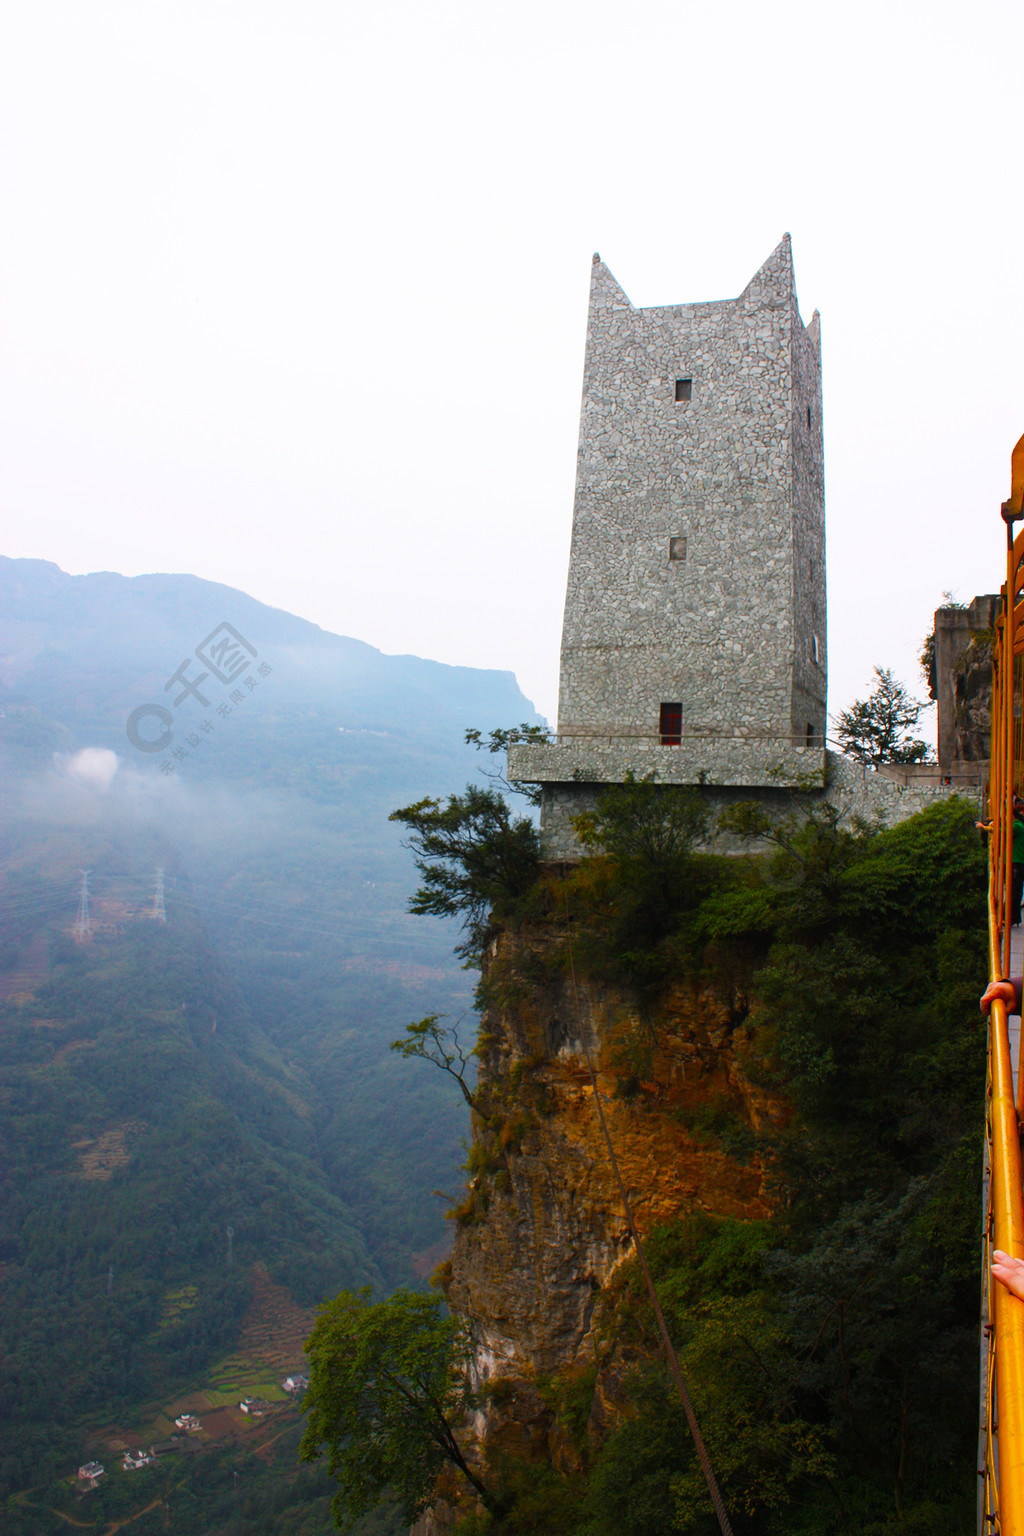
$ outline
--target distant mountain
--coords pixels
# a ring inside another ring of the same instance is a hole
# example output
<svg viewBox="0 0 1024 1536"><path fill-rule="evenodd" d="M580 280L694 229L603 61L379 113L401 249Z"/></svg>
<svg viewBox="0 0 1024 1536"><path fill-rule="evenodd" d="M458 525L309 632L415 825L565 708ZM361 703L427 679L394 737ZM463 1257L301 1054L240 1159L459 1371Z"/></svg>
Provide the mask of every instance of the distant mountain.
<svg viewBox="0 0 1024 1536"><path fill-rule="evenodd" d="M511 675L390 656L194 576L69 576L47 562L0 559L0 1137L6 1183L0 1220L1 1362L8 1385L5 1472L10 1486L38 1476L44 1449L54 1467L79 1450L85 1409L101 1450L104 1416L125 1420L187 1379L198 1388L237 1346L256 1273L302 1309L344 1285L414 1283L444 1255L444 1203L432 1190L458 1191L463 1105L442 1077L387 1050L409 1021L429 1011L465 1012L470 981L453 960L451 926L406 913L416 872L387 813L410 800L453 792L481 770L463 731L538 719Z"/></svg>
<svg viewBox="0 0 1024 1536"><path fill-rule="evenodd" d="M0 687L97 744L131 755L135 761L164 760L165 753L140 753L127 738L126 725L133 711L152 703L171 711L177 747L208 713L214 730L195 753L189 773L208 774L208 759L224 755L259 781L280 766L246 755L243 745L273 735L288 755L287 731L306 724L307 735L290 752L319 739L315 726L332 733L333 753L320 761L328 784L354 766L366 764L404 783L410 753L417 764L460 755L461 731L468 725L490 726L536 716L510 673L450 666L411 656L389 656L357 640L336 635L230 588L187 575L156 575L127 578L109 572L71 577L49 562L0 558ZM235 651L219 674L211 658L225 639ZM139 734L158 740L160 727L155 716L139 724ZM251 710L230 702L230 693L240 691ZM219 711L223 705L233 711L231 729ZM204 640L209 641L205 661L195 655ZM225 680L238 663L242 668L231 684ZM169 685L185 661L181 683Z"/></svg>

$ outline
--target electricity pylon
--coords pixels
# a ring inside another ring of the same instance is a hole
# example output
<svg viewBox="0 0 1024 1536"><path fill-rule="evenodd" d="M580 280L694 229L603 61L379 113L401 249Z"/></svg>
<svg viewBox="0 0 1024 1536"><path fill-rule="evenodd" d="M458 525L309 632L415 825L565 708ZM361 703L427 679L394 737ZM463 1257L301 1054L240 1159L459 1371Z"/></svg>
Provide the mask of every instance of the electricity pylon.
<svg viewBox="0 0 1024 1536"><path fill-rule="evenodd" d="M81 941L91 937L91 924L89 908L89 893L88 882L91 871L80 870L81 880L80 902L78 916L73 930L75 937Z"/></svg>

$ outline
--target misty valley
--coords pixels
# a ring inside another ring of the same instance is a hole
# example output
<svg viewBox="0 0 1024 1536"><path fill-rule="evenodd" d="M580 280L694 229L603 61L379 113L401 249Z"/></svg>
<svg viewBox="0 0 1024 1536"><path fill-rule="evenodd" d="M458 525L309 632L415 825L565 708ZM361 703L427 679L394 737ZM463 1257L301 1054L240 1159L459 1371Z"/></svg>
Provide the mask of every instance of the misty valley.
<svg viewBox="0 0 1024 1536"><path fill-rule="evenodd" d="M448 1251L445 1212L461 1182L463 1106L450 1084L389 1052L389 1043L428 1008L456 1017L472 1008L470 980L454 958L452 925L407 914L414 871L389 812L406 801L457 789L480 768L464 730L536 718L510 675L389 656L194 577L69 577L44 561L0 560L2 819L0 823L0 1128L4 1530L34 1536L68 1529L253 1533L270 1528L297 1536L328 1529L326 1474L297 1464L303 1349L318 1304L344 1287L421 1285ZM381 1510L358 1527L366 1535L400 1528Z"/></svg>

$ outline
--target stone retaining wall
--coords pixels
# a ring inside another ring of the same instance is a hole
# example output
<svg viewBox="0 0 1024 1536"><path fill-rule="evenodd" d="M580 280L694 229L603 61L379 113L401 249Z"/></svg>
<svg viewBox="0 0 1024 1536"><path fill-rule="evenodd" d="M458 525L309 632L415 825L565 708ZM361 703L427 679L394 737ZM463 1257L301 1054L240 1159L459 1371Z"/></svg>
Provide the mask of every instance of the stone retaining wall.
<svg viewBox="0 0 1024 1536"><path fill-rule="evenodd" d="M826 784L819 790L778 787L745 787L710 785L704 788L714 825L721 811L738 802L754 800L779 819L806 813L822 799L838 808L842 824L851 828L859 822L891 826L953 794L959 794L981 814L983 790L978 786L900 784L851 759L828 752L826 766ZM562 782L542 785L541 844L542 857L548 861L573 862L582 856L572 825L572 818L595 807L599 795L608 788L608 783ZM714 852L731 853L757 851L728 834L717 833L707 846Z"/></svg>

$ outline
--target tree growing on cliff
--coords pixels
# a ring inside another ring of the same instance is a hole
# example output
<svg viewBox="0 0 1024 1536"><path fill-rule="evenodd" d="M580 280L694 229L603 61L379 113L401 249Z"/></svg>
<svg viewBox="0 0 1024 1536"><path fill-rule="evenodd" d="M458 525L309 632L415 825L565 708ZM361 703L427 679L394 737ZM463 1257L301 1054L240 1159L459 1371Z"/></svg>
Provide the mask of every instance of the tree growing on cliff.
<svg viewBox="0 0 1024 1536"><path fill-rule="evenodd" d="M456 1081L470 1109L476 1108L476 1098L466 1079L470 1064L470 1056L463 1048L458 1036L458 1024L446 1027L441 1021L443 1016L432 1014L407 1026L405 1036L392 1042L389 1048L407 1058L424 1059L437 1067Z"/></svg>
<svg viewBox="0 0 1024 1536"><path fill-rule="evenodd" d="M386 1301L374 1303L368 1290L345 1291L322 1307L307 1345L311 1379L304 1403L309 1418L299 1452L303 1460L312 1461L327 1453L329 1471L340 1485L331 1505L335 1524L344 1531L387 1496L394 1498L408 1524L414 1522L430 1501L439 1472L448 1464L472 1487L486 1509L499 1513L502 1506L468 1463L456 1433L474 1403L468 1376L468 1339L464 1326L445 1312L441 1298L399 1290Z"/></svg>
<svg viewBox="0 0 1024 1536"><path fill-rule="evenodd" d="M709 805L702 791L696 787L664 785L628 774L623 784L608 787L598 798L594 810L572 818L581 845L591 858L582 868L575 895L577 910L584 912L589 934L581 933L578 941L592 966L603 962L647 997L657 993L676 963L662 945L677 931L682 915L696 905L705 889L705 876L693 854L706 837L709 821Z"/></svg>
<svg viewBox="0 0 1024 1536"><path fill-rule="evenodd" d="M490 930L492 915L506 918L535 884L539 866L539 840L536 825L527 817L516 817L498 789L469 785L461 795L450 795L446 802L429 797L391 813L389 820L403 824L411 833L407 844L417 856L414 861L423 881L408 904L412 913L462 917L464 938L455 951L471 964L479 961Z"/></svg>
<svg viewBox="0 0 1024 1536"><path fill-rule="evenodd" d="M575 817L573 823L581 844L589 852L603 852L614 858L620 866L641 869L652 879L669 884L677 875L682 863L706 837L709 823L709 806L698 790L689 786L663 786L648 778L638 779L629 771L623 784L611 786L598 797L595 810Z"/></svg>
<svg viewBox="0 0 1024 1536"><path fill-rule="evenodd" d="M466 729L465 742L493 756L504 755L517 744L546 745L553 741L552 732L546 727L523 722L517 727L493 729L486 737L479 729ZM508 779L506 771L483 768L483 772L505 794L513 794L524 797L533 805L539 806L541 801L541 786Z"/></svg>
<svg viewBox="0 0 1024 1536"><path fill-rule="evenodd" d="M923 707L894 676L891 670L875 667L876 686L867 699L857 701L836 720L837 736L844 752L862 762L871 764L888 763L906 764L925 761L928 749L925 742L908 734L917 722Z"/></svg>

